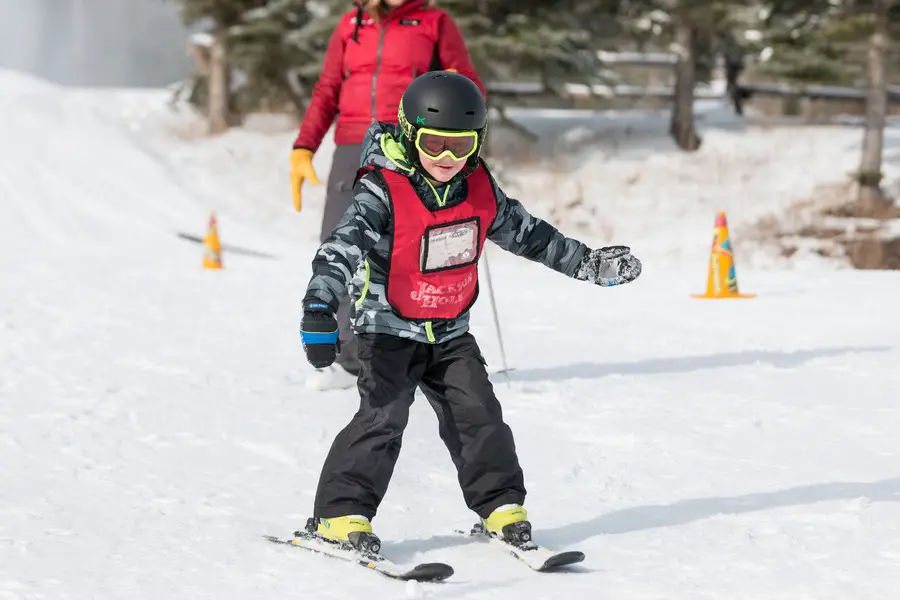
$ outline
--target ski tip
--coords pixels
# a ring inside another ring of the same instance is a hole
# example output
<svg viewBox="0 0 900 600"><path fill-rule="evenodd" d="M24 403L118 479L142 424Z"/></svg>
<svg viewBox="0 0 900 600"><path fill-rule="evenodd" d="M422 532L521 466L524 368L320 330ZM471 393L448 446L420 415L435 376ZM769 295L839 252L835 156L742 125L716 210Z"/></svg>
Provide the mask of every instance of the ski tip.
<svg viewBox="0 0 900 600"><path fill-rule="evenodd" d="M267 534L260 536L266 540L275 543L281 544L292 545L292 541L288 538L284 538Z"/></svg>
<svg viewBox="0 0 900 600"><path fill-rule="evenodd" d="M448 578L454 574L454 569L448 564L436 562L437 563L424 563L417 565L412 569L401 576L404 580L427 581L440 581Z"/></svg>
<svg viewBox="0 0 900 600"><path fill-rule="evenodd" d="M547 559L540 568L539 571L547 571L582 562L585 558L585 554L580 551L565 551L557 554Z"/></svg>

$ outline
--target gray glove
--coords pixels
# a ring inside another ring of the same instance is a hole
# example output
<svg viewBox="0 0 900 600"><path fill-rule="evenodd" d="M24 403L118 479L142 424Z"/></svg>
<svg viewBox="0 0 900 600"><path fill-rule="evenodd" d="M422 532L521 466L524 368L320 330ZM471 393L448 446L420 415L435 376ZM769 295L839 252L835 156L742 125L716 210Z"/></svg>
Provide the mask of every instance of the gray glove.
<svg viewBox="0 0 900 600"><path fill-rule="evenodd" d="M642 266L641 261L630 253L630 248L626 246L610 246L588 251L577 268L574 277L578 280L587 281L605 287L620 285L634 281L641 274Z"/></svg>

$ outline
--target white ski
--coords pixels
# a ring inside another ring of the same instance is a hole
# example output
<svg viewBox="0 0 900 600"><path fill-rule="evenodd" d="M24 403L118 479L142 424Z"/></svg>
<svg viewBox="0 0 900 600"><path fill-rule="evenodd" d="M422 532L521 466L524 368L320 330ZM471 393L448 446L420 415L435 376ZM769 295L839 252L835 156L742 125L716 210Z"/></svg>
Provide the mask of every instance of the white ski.
<svg viewBox="0 0 900 600"><path fill-rule="evenodd" d="M560 567L582 562L586 556L580 551L566 551L558 552L536 543L532 540L521 544L515 544L505 541L494 534L487 531L481 523L476 523L468 533L457 529L457 533L485 541L490 545L513 556L526 564L533 570L541 572L551 571Z"/></svg>
<svg viewBox="0 0 900 600"><path fill-rule="evenodd" d="M453 575L453 570L451 566L444 563L424 563L416 565L412 569L405 571L387 558L380 554L364 553L344 544L326 542L314 535L298 532L294 538L284 539L269 535L262 536L272 542L302 548L338 559L344 560L373 570L392 579L424 581L429 582L441 581Z"/></svg>

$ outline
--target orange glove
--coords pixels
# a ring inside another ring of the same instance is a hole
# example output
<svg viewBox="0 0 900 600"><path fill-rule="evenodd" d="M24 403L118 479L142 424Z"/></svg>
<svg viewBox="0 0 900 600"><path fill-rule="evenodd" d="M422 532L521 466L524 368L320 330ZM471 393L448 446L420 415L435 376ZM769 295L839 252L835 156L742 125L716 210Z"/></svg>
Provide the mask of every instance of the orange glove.
<svg viewBox="0 0 900 600"><path fill-rule="evenodd" d="M301 187L304 180L309 179L312 184L317 185L321 184L319 180L312 164L313 153L309 150L300 148L292 150L290 159L291 165L291 184L294 208L297 212L301 212L302 206Z"/></svg>

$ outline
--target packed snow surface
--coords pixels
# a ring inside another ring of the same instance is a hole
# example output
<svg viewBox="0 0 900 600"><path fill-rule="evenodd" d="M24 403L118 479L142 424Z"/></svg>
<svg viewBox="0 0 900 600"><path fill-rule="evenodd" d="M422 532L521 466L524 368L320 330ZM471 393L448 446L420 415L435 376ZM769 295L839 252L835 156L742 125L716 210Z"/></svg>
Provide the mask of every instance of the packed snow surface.
<svg viewBox="0 0 900 600"><path fill-rule="evenodd" d="M301 303L316 245L324 186L308 188L304 212L291 209L285 157L292 133L283 127L237 130L215 140L196 136L188 116L168 113L162 93L72 93L8 72L0 76L0 599L405 598L540 599L894 599L900 586L900 334L898 273L842 270L816 261L777 270L737 253L738 283L754 300L708 301L689 297L703 290L715 209L728 209L737 224L789 204L827 174L841 177L859 131L792 128L791 168L770 164L757 148L786 133L709 128L705 165L728 165L710 181L673 150L583 160L609 180L585 195L609 224L565 229L587 243L628 243L644 261L644 274L635 284L611 289L594 288L489 247L491 273L510 372L493 378L526 473L527 504L537 540L556 549L582 549L588 558L565 573L535 574L511 557L452 533L473 524L427 401L415 403L394 478L374 524L387 554L400 564L448 561L456 574L444 584L405 585L342 562L266 542L263 534L288 535L310 515L319 469L333 438L357 409L356 391L310 392L303 384L310 372L297 334ZM211 210L218 214L222 243L267 253L266 258L225 251L223 271L201 270L202 247L176 234L202 235ZM474 310L473 329L493 370L503 367L487 293ZM529 195L525 172L516 195L543 216L564 193ZM316 158L323 182L328 170L328 145ZM751 168L728 154L743 143Z"/></svg>

